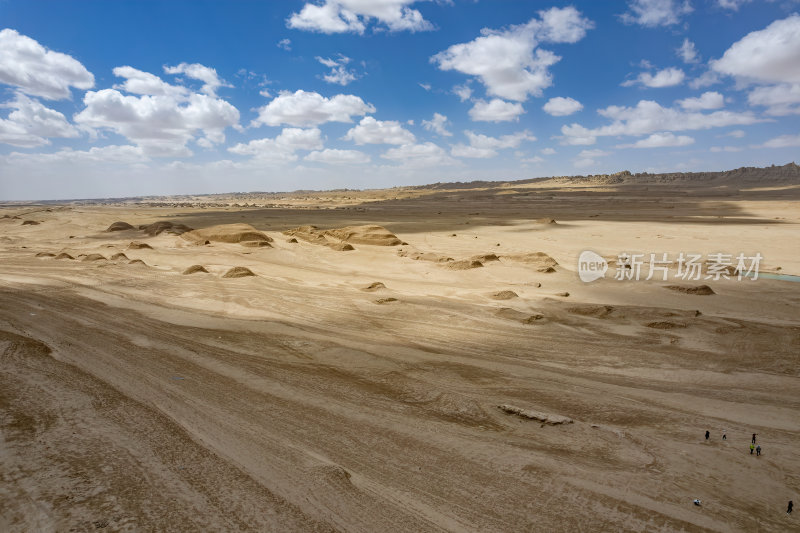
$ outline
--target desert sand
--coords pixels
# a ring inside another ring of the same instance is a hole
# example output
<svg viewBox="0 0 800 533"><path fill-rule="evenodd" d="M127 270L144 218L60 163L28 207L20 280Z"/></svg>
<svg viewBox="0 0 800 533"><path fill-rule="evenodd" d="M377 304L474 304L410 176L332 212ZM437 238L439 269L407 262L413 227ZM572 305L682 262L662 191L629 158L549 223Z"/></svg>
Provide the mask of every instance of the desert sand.
<svg viewBox="0 0 800 533"><path fill-rule="evenodd" d="M787 500L800 500L800 284L790 280L800 274L800 169L789 166L714 174L600 176L501 183L478 182L380 190L249 194L3 205L0 214L0 528L5 531L589 531L800 531L800 517L785 515ZM621 252L763 254L760 270L771 278L682 281L613 280L616 256ZM577 275L578 254L590 249L611 261L607 278L584 284ZM759 458L748 451L753 432L764 450Z"/></svg>

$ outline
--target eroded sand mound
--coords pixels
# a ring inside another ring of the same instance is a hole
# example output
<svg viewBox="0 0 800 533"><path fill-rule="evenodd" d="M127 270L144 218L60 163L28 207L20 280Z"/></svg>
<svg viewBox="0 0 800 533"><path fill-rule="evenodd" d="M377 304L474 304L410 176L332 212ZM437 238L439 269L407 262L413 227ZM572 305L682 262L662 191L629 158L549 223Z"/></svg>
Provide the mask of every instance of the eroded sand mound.
<svg viewBox="0 0 800 533"><path fill-rule="evenodd" d="M508 260L531 265L539 272L548 273L556 272L554 267L558 265L557 261L544 252L531 252L527 253L506 255L502 256L502 257Z"/></svg>
<svg viewBox="0 0 800 533"><path fill-rule="evenodd" d="M375 300L375 303L380 304L384 304L398 301L398 299L393 297L387 297L385 298L380 298Z"/></svg>
<svg viewBox="0 0 800 533"><path fill-rule="evenodd" d="M451 262L455 260L451 257L442 255L432 252L420 252L416 250L402 250L402 249L397 252L400 257L407 257L414 260L418 260L442 263Z"/></svg>
<svg viewBox="0 0 800 533"><path fill-rule="evenodd" d="M249 268L243 267L233 267L226 272L222 277L225 278L238 278L252 276L256 276Z"/></svg>
<svg viewBox="0 0 800 533"><path fill-rule="evenodd" d="M364 286L361 290L369 292L372 292L386 288L385 284L381 282L374 282L369 285L365 287Z"/></svg>
<svg viewBox="0 0 800 533"><path fill-rule="evenodd" d="M273 241L272 238L248 224L240 223L236 224L226 224L218 225L186 232L181 235L182 238L198 244L203 244L207 241L214 242L232 243L259 242L269 243Z"/></svg>
<svg viewBox="0 0 800 533"><path fill-rule="evenodd" d="M36 257L55 257L55 255L54 253L46 252L40 252L36 254Z"/></svg>
<svg viewBox="0 0 800 533"><path fill-rule="evenodd" d="M81 260L85 262L98 261L100 260L105 261L106 259L103 255L94 253L95 254L89 254L83 257Z"/></svg>
<svg viewBox="0 0 800 533"><path fill-rule="evenodd" d="M181 235L194 229L183 224L177 224L167 221L160 221L146 225L142 225L138 228L150 236L155 236L165 232L169 234Z"/></svg>
<svg viewBox="0 0 800 533"><path fill-rule="evenodd" d="M326 244L326 246L334 250L339 251L350 251L355 249L351 244L343 242L331 242Z"/></svg>
<svg viewBox="0 0 800 533"><path fill-rule="evenodd" d="M458 261L447 262L443 264L443 267L450 270L465 270L483 267L484 265L480 261L474 260L462 260Z"/></svg>
<svg viewBox="0 0 800 533"><path fill-rule="evenodd" d="M40 222L33 220L26 220L22 222L22 225L39 225L40 223Z"/></svg>
<svg viewBox="0 0 800 533"><path fill-rule="evenodd" d="M496 311L495 315L501 318L517 321L526 324L531 324L542 321L545 319L544 315L540 313L529 313L510 308L501 308Z"/></svg>
<svg viewBox="0 0 800 533"><path fill-rule="evenodd" d="M105 231L108 232L124 231L127 230L136 229L132 225L126 222L122 221L118 221L111 224Z"/></svg>
<svg viewBox="0 0 800 533"><path fill-rule="evenodd" d="M695 286L687 285L672 285L668 286L663 287L665 288L674 291L686 294L697 295L712 295L717 294L707 285L699 285Z"/></svg>
<svg viewBox="0 0 800 533"><path fill-rule="evenodd" d="M512 405L504 404L498 406L499 409L507 413L516 415L522 418L524 418L538 421L544 424L551 425L572 424L573 420L567 417L520 408Z"/></svg>
<svg viewBox="0 0 800 533"><path fill-rule="evenodd" d="M495 261L499 261L499 257L493 253L487 253L485 254L479 254L471 257L470 259L475 261L479 261L483 263Z"/></svg>
<svg viewBox="0 0 800 533"><path fill-rule="evenodd" d="M58 260L65 259L74 260L74 257L67 253L60 253L54 257L56 258L54 259L60 259Z"/></svg>
<svg viewBox="0 0 800 533"><path fill-rule="evenodd" d="M502 291L492 294L490 297L496 300L507 300L519 297L514 291L506 290L507 291Z"/></svg>
<svg viewBox="0 0 800 533"><path fill-rule="evenodd" d="M134 259L128 262L129 265L138 265L147 266L145 262L143 260L139 259Z"/></svg>
<svg viewBox="0 0 800 533"><path fill-rule="evenodd" d="M129 249L153 249L151 248L153 247L146 243L144 243L137 241L132 241L128 246Z"/></svg>
<svg viewBox="0 0 800 533"><path fill-rule="evenodd" d="M121 252L113 254L110 258L112 260L126 260L130 259L123 253Z"/></svg>
<svg viewBox="0 0 800 533"><path fill-rule="evenodd" d="M286 235L312 243L326 245L340 242L345 243L384 246L394 246L403 244L403 241L383 227L378 225L348 226L340 228L322 229L312 225L307 225L290 229L282 232Z"/></svg>
<svg viewBox="0 0 800 533"><path fill-rule="evenodd" d="M208 271L204 266L195 264L189 267L182 272L182 274L187 275L193 274L196 273L208 273Z"/></svg>
<svg viewBox="0 0 800 533"><path fill-rule="evenodd" d="M376 225L363 225L361 226L350 226L332 229L323 231L325 235L350 243L383 246L391 246L402 245L402 240L382 226Z"/></svg>

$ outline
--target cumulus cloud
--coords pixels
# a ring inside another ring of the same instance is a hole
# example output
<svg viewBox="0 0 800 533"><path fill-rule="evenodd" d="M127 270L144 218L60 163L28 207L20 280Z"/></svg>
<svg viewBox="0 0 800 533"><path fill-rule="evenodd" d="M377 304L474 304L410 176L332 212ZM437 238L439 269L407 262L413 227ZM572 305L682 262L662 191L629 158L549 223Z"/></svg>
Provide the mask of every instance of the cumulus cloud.
<svg viewBox="0 0 800 533"><path fill-rule="evenodd" d="M683 109L690 111L694 111L718 109L724 106L724 99L723 95L717 92L705 92L699 97L692 97L681 100L677 102Z"/></svg>
<svg viewBox="0 0 800 533"><path fill-rule="evenodd" d="M752 0L717 0L717 5L725 9L729 9L737 12L739 8L743 5L750 2Z"/></svg>
<svg viewBox="0 0 800 533"><path fill-rule="evenodd" d="M469 146L458 144L454 145L451 149L451 154L457 157L482 158L491 158L498 154L497 150L502 149L517 148L524 141L534 141L537 139L527 130L499 137L492 137L475 133L468 130L464 132L469 141Z"/></svg>
<svg viewBox="0 0 800 533"><path fill-rule="evenodd" d="M353 121L352 117L375 112L374 106L366 103L358 96L341 94L328 98L324 97L318 93L299 90L293 93L284 90L267 105L259 108L259 116L251 122L252 126L266 125L273 126L284 124L294 126L314 126L329 122L341 122L348 123Z"/></svg>
<svg viewBox="0 0 800 533"><path fill-rule="evenodd" d="M347 132L343 139L352 141L359 145L370 144L393 144L400 145L414 143L416 139L413 133L405 129L396 121L380 121L370 116L363 118L358 124Z"/></svg>
<svg viewBox="0 0 800 533"><path fill-rule="evenodd" d="M446 129L446 126L449 122L446 116L435 112L431 120L423 120L422 125L426 130L434 132L441 136L452 136L452 133Z"/></svg>
<svg viewBox="0 0 800 533"><path fill-rule="evenodd" d="M185 145L192 140L205 147L225 141L224 128L238 126L239 112L235 107L225 101L207 94L192 93L188 90L171 89L152 74L148 75L130 67L123 67L122 71L115 69L122 77L126 77L126 82L116 88L86 92L83 101L86 107L74 117L76 123L87 128L97 130L109 130L124 136L142 148L147 155L160 156L189 156L192 152ZM119 89L133 92L142 96L123 95Z"/></svg>
<svg viewBox="0 0 800 533"><path fill-rule="evenodd" d="M698 63L700 61L700 57L697 51L695 44L687 38L685 38L681 46L675 50L676 52L683 61L688 64Z"/></svg>
<svg viewBox="0 0 800 533"><path fill-rule="evenodd" d="M694 143L695 141L692 137L686 136L676 136L668 131L663 133L655 133L646 138L640 140L632 144L617 145L617 148L648 148L671 147L677 147L686 146Z"/></svg>
<svg viewBox="0 0 800 533"><path fill-rule="evenodd" d="M509 27L503 30L482 29L480 37L466 43L456 44L430 58L443 71L453 70L478 78L486 88L487 94L510 100L525 101L529 95L540 96L543 89L552 85L552 76L548 69L561 58L550 51L536 47L542 42L563 43L575 43L584 37L588 29L594 24L573 7L565 7L539 11L539 17L531 19L528 23Z"/></svg>
<svg viewBox="0 0 800 533"><path fill-rule="evenodd" d="M582 150L573 161L574 167L583 168L595 165L597 164L596 158L605 157L612 154L610 152L597 149L592 150Z"/></svg>
<svg viewBox="0 0 800 533"><path fill-rule="evenodd" d="M6 119L0 118L0 143L21 147L32 147L50 144L49 138L73 138L79 135L77 129L69 123L63 114L45 106L37 100L30 98L19 92L15 96L14 100L0 104L0 108L7 108L12 110Z"/></svg>
<svg viewBox="0 0 800 533"><path fill-rule="evenodd" d="M525 112L523 106L518 103L507 102L499 99L493 99L488 102L481 100L476 101L473 106L469 111L470 118L474 121L498 122L511 121L517 121L519 116Z"/></svg>
<svg viewBox="0 0 800 533"><path fill-rule="evenodd" d="M287 51L291 51L291 40L287 38L284 38L279 41L276 45L278 47L282 49Z"/></svg>
<svg viewBox="0 0 800 533"><path fill-rule="evenodd" d="M422 31L434 29L432 24L426 20L418 10L410 8L418 0L324 0L322 4L309 2L297 13L293 13L287 20L287 27L295 29L311 31L329 34L349 32L363 34L368 24L374 19L380 28L384 27L391 31Z"/></svg>
<svg viewBox="0 0 800 533"><path fill-rule="evenodd" d="M720 82L720 79L718 74L712 70L708 70L696 78L692 79L689 83L690 87L695 90L705 88Z"/></svg>
<svg viewBox="0 0 800 533"><path fill-rule="evenodd" d="M233 87L219 78L215 69L203 65L198 63L189 64L185 63L181 63L176 66L164 66L165 73L170 74L182 74L189 78L198 80L204 82L200 92L216 98L216 90L220 87Z"/></svg>
<svg viewBox="0 0 800 533"><path fill-rule="evenodd" d="M800 147L800 134L796 135L784 135L770 139L761 145L761 147L768 148Z"/></svg>
<svg viewBox="0 0 800 533"><path fill-rule="evenodd" d="M550 147L548 147L543 149L539 152L543 155L552 155L556 153L556 150Z"/></svg>
<svg viewBox="0 0 800 533"><path fill-rule="evenodd" d="M553 116L567 116L583 109L583 105L575 99L568 97L553 97L543 106L543 110L547 113Z"/></svg>
<svg viewBox="0 0 800 533"><path fill-rule="evenodd" d="M14 86L26 94L53 100L70 98L70 87L81 89L91 89L94 85L94 76L78 61L66 54L48 50L32 38L22 35L12 29L0 30L0 83Z"/></svg>
<svg viewBox="0 0 800 533"><path fill-rule="evenodd" d="M363 164L370 162L370 157L366 154L357 150L326 149L321 151L314 151L308 154L304 159L309 161L334 165Z"/></svg>
<svg viewBox="0 0 800 533"><path fill-rule="evenodd" d="M709 148L709 152L716 153L732 153L744 151L742 147L730 146L713 146Z"/></svg>
<svg viewBox="0 0 800 533"><path fill-rule="evenodd" d="M304 129L298 128L284 128L276 138L265 138L253 140L247 143L240 143L228 149L228 151L235 154L252 156L259 161L270 162L289 162L298 160L297 150L320 150L323 146L321 131L317 128Z"/></svg>
<svg viewBox="0 0 800 533"><path fill-rule="evenodd" d="M179 99L184 99L190 92L186 87L169 84L156 75L136 69L130 66L121 66L113 69L114 76L126 79L123 83L114 85L112 88L134 94L160 96L167 96Z"/></svg>
<svg viewBox="0 0 800 533"><path fill-rule="evenodd" d="M691 3L687 0L631 0L628 4L629 10L620 16L621 20L627 24L638 24L647 27L667 26L676 24L680 22L682 16L692 12Z"/></svg>
<svg viewBox="0 0 800 533"><path fill-rule="evenodd" d="M780 84L776 85L757 87L751 90L748 94L748 104L767 107L766 114L773 116L783 116L796 114L800 114L800 84Z"/></svg>
<svg viewBox="0 0 800 533"><path fill-rule="evenodd" d="M316 60L325 66L331 69L328 74L323 76L324 81L334 84L345 86L358 78L354 70L348 69L346 65L352 60L349 57L339 54L338 58L334 59L316 56Z"/></svg>
<svg viewBox="0 0 800 533"><path fill-rule="evenodd" d="M453 93L457 95L461 102L468 101L471 97L473 92L471 88L467 83L462 85L458 85L453 87Z"/></svg>
<svg viewBox="0 0 800 533"><path fill-rule="evenodd" d="M746 80L782 83L800 83L800 15L794 14L785 19L775 21L764 29L751 32L728 48L721 58L710 62L711 68L718 73L737 77Z"/></svg>
<svg viewBox="0 0 800 533"><path fill-rule="evenodd" d="M637 84L652 88L660 88L678 85L684 81L685 77L683 70L673 67L669 67L652 74L648 72L641 72L635 79L626 81L621 84L623 86L631 86Z"/></svg>
<svg viewBox="0 0 800 533"><path fill-rule="evenodd" d="M400 163L404 166L411 167L431 167L457 164L457 161L452 158L439 146L431 142L417 144L407 144L387 150L381 157Z"/></svg>
<svg viewBox="0 0 800 533"><path fill-rule="evenodd" d="M598 136L640 136L658 132L698 130L737 125L746 125L764 121L750 112L734 112L721 110L710 113L704 113L663 107L654 101L642 100L634 107L620 106L612 106L599 110L599 114L611 120L610 124L592 129L576 124L566 125L561 128L563 143L572 145L593 144Z"/></svg>
<svg viewBox="0 0 800 533"><path fill-rule="evenodd" d="M102 147L93 147L88 150L75 150L67 148L51 153L43 153L25 154L13 152L7 156L7 161L17 164L30 166L76 164L82 163L97 164L113 164L136 165L146 163L150 161L139 146L125 145L110 145Z"/></svg>

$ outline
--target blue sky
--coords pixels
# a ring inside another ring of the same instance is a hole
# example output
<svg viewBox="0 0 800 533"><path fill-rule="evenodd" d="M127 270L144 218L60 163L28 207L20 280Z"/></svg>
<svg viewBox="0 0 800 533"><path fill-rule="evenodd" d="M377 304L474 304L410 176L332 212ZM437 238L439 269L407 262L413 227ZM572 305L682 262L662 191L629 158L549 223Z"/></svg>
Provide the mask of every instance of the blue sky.
<svg viewBox="0 0 800 533"><path fill-rule="evenodd" d="M0 1L0 200L47 199L247 191L377 187L472 179L506 180L555 175L705 170L780 164L800 159L800 2L793 0L654 0L559 2L512 0L462 0L162 1Z"/></svg>

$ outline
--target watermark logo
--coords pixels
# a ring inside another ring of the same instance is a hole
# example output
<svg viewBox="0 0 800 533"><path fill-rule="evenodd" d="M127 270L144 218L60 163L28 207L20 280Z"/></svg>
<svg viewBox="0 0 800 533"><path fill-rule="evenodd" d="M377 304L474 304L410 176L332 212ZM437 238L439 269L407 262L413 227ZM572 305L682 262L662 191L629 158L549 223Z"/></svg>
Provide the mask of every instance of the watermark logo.
<svg viewBox="0 0 800 533"><path fill-rule="evenodd" d="M632 253L622 252L613 262L616 270L612 278L617 281L640 280L657 280L666 281L670 278L684 281L746 279L754 281L758 279L759 269L763 256L759 253L751 255L740 254L712 253L706 255L682 252L675 257L671 257L669 253ZM587 283L604 278L609 266L608 261L594 251L586 250L579 255L578 264L578 273L581 280Z"/></svg>
<svg viewBox="0 0 800 533"><path fill-rule="evenodd" d="M590 250L586 250L580 253L578 261L578 273L581 281L588 283L604 277L608 269L608 262L598 254Z"/></svg>

